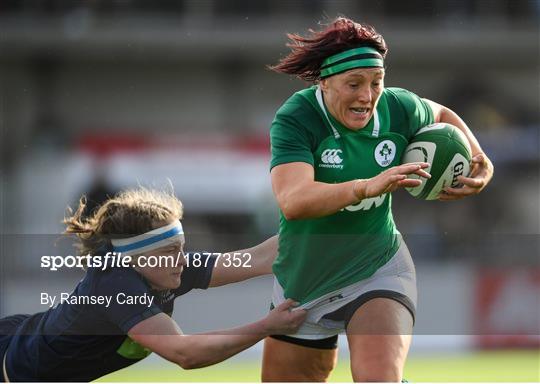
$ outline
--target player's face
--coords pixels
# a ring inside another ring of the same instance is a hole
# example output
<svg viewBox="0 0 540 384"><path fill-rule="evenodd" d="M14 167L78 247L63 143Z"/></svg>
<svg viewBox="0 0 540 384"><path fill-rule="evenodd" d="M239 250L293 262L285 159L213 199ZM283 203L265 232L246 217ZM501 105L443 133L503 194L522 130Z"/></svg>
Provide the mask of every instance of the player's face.
<svg viewBox="0 0 540 384"><path fill-rule="evenodd" d="M372 117L384 87L384 70L380 68L358 68L321 80L320 84L326 106L331 115L346 127L352 130L356 130L364 128L368 123Z"/></svg>
<svg viewBox="0 0 540 384"><path fill-rule="evenodd" d="M155 256L149 265L142 265L138 262L135 268L140 273L141 273L154 289L160 290L175 289L179 287L181 282L181 275L186 262L183 250L185 240L184 235L180 235L180 240L169 245L147 252L144 256ZM149 257L145 260L149 261ZM154 265L157 261L158 265Z"/></svg>

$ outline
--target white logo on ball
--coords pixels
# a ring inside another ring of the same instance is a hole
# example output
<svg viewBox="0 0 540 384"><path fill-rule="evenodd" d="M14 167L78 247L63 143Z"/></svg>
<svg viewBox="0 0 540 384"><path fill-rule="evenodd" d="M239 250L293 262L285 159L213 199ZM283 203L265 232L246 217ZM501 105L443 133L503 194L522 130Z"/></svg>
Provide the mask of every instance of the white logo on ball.
<svg viewBox="0 0 540 384"><path fill-rule="evenodd" d="M339 155L343 151L341 149L327 149L322 152L321 157L322 162L326 164L340 164L344 161L343 160Z"/></svg>
<svg viewBox="0 0 540 384"><path fill-rule="evenodd" d="M445 129L446 125L445 123L435 123L424 127L417 131L415 135L419 135L420 134L429 131Z"/></svg>
<svg viewBox="0 0 540 384"><path fill-rule="evenodd" d="M396 145L390 140L385 140L379 143L375 149L374 154L375 159L378 164L383 167L387 167L391 163L395 157L396 151Z"/></svg>

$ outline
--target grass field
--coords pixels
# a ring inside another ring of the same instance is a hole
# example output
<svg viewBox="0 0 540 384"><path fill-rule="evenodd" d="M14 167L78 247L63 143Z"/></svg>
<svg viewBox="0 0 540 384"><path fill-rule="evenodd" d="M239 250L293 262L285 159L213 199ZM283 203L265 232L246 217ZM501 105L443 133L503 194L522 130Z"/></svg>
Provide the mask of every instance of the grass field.
<svg viewBox="0 0 540 384"><path fill-rule="evenodd" d="M410 356L405 371L405 378L411 382L540 382L540 351L496 351L454 355ZM171 364L165 362L156 364L154 368L133 366L113 374L106 376L98 381L117 382L142 382L146 381L163 382L259 382L260 367L258 361L235 361L222 363L215 366L197 370L183 371ZM347 360L342 359L330 377L331 382L352 382Z"/></svg>

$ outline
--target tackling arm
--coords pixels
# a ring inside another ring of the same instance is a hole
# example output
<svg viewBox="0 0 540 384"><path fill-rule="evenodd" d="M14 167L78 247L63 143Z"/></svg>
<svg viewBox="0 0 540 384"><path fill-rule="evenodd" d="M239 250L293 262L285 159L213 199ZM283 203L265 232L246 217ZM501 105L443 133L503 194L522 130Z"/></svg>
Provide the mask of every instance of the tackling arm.
<svg viewBox="0 0 540 384"><path fill-rule="evenodd" d="M131 339L161 356L185 369L199 368L218 363L248 348L264 338L272 334L281 334L294 333L305 319L306 314L304 310L290 310L296 304L291 300L287 300L269 313L267 317L259 321L236 328L192 335L183 334L177 324L167 315L161 312L139 323L130 329L128 334Z"/></svg>
<svg viewBox="0 0 540 384"><path fill-rule="evenodd" d="M250 248L241 250L224 253L218 260L213 270L210 282L209 287L214 287L246 280L255 277L272 273L272 264L278 252L278 236L273 236L262 243ZM238 257L242 260L242 264L238 265L234 265L234 257ZM230 256L223 257L225 254ZM249 257L249 261L245 258Z"/></svg>

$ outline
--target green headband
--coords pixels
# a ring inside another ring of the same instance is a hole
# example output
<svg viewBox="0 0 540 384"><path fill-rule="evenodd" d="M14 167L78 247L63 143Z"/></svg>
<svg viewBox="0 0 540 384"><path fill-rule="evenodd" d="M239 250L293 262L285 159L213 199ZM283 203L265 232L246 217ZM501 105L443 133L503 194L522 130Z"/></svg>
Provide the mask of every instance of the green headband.
<svg viewBox="0 0 540 384"><path fill-rule="evenodd" d="M370 47L361 47L352 49L336 54L325 59L322 64L320 73L320 77L323 78L355 68L368 67L384 67L384 63L382 55L374 48Z"/></svg>

